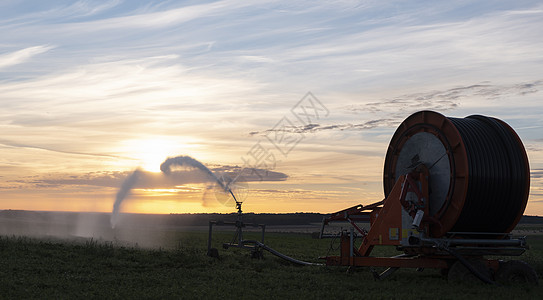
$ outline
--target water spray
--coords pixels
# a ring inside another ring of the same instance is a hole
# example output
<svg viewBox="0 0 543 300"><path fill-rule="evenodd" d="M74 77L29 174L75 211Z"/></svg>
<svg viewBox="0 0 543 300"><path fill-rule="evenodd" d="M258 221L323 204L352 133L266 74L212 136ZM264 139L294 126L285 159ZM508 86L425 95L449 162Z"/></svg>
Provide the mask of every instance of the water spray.
<svg viewBox="0 0 543 300"><path fill-rule="evenodd" d="M206 174L211 179L217 183L225 192L229 192L235 199L235 197L228 184L226 184L219 179L212 171L200 162L192 157L186 156L179 156L173 157L168 158L161 164L160 169L165 175L171 175L171 167L175 165L182 166L188 166L196 168L200 170Z"/></svg>
<svg viewBox="0 0 543 300"><path fill-rule="evenodd" d="M180 166L187 166L195 168L201 171L208 176L209 179L217 183L223 191L229 193L235 201L237 206L241 206L241 202L238 201L230 187L230 182L225 184L225 182L221 181L210 169L194 158L187 156L178 156L176 157L171 157L166 159L160 166L161 171L167 176L171 175L171 167L175 165ZM139 169L137 169L126 178L116 196L111 217L111 225L113 229L117 224L121 206L123 202L130 193L130 191L134 186L142 177L143 171Z"/></svg>
<svg viewBox="0 0 543 300"><path fill-rule="evenodd" d="M241 202L237 200L230 186L232 181L226 183L218 178L212 171L200 162L192 157L186 156L169 157L161 164L160 168L163 173L167 175L171 175L171 167L175 165L182 166L188 166L196 168L200 170L206 174L209 178L217 183L222 189L225 193L229 193L233 198L236 203L236 206L241 206Z"/></svg>
<svg viewBox="0 0 543 300"><path fill-rule="evenodd" d="M136 183L140 177L142 173L141 169L136 169L128 176L122 184L121 187L116 196L116 199L113 206L113 209L110 221L113 229L117 225L119 212L120 212L120 207L125 198L128 196L130 191Z"/></svg>

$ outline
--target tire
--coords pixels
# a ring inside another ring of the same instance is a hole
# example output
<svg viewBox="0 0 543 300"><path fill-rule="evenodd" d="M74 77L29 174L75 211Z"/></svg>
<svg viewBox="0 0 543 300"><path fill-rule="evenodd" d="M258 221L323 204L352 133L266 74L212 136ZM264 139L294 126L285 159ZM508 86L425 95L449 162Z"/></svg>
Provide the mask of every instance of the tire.
<svg viewBox="0 0 543 300"><path fill-rule="evenodd" d="M449 282L481 282L481 280L475 275L458 260L453 263L449 269L447 276ZM493 277L491 277L491 271L481 259L467 259L474 269L478 271L482 275L489 279Z"/></svg>
<svg viewBox="0 0 543 300"><path fill-rule="evenodd" d="M523 261L516 260L512 260L501 264L496 274L496 280L501 284L510 285L508 284L522 283L526 283L536 285L538 285L538 277L535 269Z"/></svg>

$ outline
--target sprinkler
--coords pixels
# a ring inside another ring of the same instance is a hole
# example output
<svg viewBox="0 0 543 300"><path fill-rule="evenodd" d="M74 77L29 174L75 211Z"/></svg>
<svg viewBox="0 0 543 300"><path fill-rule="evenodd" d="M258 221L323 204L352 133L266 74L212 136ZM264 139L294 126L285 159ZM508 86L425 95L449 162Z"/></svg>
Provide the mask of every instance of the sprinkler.
<svg viewBox="0 0 543 300"><path fill-rule="evenodd" d="M208 247L207 255L213 257L217 257L219 256L217 248L212 248L212 236L213 226L233 225L236 229L232 242L222 244L223 248L228 249L232 247L237 248L246 249L251 251L251 257L256 258L262 258L262 250L259 244L264 244L265 229L266 225L262 224L246 223L243 220L242 201L238 201L231 189L228 189L236 204L237 214L237 218L235 222L219 221L209 221ZM259 242L250 240L244 240L243 235L243 228L248 226L261 228L261 241Z"/></svg>
<svg viewBox="0 0 543 300"><path fill-rule="evenodd" d="M213 226L230 225L234 225L236 229L232 242L228 243L223 243L223 249L236 248L251 250L251 257L259 259L263 258L263 249L274 255L289 262L300 265L316 265L321 266L324 264L303 261L296 259L279 252L268 246L264 243L265 229L266 225L264 224L247 223L243 222L242 201L238 201L232 191L229 190L236 204L237 214L237 219L235 222L215 221L209 221L209 231L207 249L207 256L218 258L219 254L218 249L212 247L212 236ZM255 227L259 227L262 229L261 234L261 241L253 240L245 240L243 237L243 228L248 226Z"/></svg>

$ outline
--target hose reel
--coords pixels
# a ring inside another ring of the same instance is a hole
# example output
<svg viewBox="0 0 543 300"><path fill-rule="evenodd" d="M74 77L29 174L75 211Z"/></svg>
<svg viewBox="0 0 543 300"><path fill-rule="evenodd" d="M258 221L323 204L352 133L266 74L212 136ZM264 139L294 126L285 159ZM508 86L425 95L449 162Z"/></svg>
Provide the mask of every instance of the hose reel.
<svg viewBox="0 0 543 300"><path fill-rule="evenodd" d="M471 232L508 233L514 228L522 216L528 200L530 177L530 170L525 149L519 137L511 127L499 119L478 115L474 115L464 118L450 118L431 111L420 111L410 116L402 122L392 137L386 155L384 169L384 185L385 197L388 196L399 177L410 172L422 163L429 169L429 203L430 217L438 221L438 226L432 226L431 230L434 237L439 237L450 231L461 232Z"/></svg>

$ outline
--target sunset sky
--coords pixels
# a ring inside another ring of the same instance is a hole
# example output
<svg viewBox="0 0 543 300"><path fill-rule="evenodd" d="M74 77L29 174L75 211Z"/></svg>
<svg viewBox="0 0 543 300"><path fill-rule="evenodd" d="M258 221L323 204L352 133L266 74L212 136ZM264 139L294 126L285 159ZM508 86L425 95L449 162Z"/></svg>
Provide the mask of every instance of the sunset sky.
<svg viewBox="0 0 543 300"><path fill-rule="evenodd" d="M244 166L258 168L244 175L247 181L238 191L245 201L243 210L257 212L331 212L361 203L367 204L382 200L382 169L387 146L399 123L412 113L424 109L435 110L447 116L463 117L473 114L493 116L508 122L522 138L529 156L531 169L531 194L526 214L543 216L543 3L537 1L277 1L17 1L0 1L0 209L75 211L111 211L116 194L125 178L139 166L145 173L128 198L122 211L149 213L233 212L234 206L212 188L204 176L191 169L177 170L177 176L168 178L159 171L160 163L170 156L188 155L206 164L215 174L237 175ZM292 134L282 141L276 128L293 128Z"/></svg>

